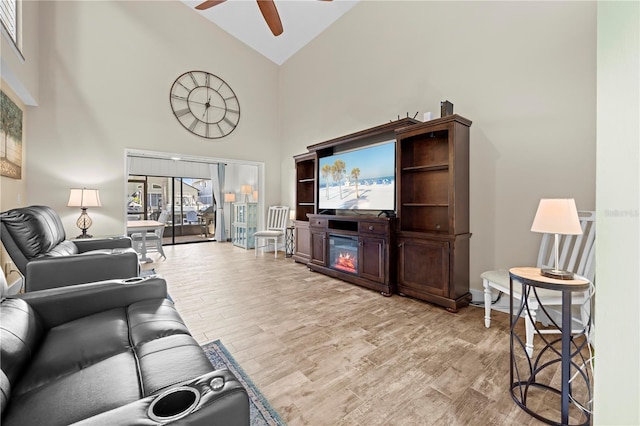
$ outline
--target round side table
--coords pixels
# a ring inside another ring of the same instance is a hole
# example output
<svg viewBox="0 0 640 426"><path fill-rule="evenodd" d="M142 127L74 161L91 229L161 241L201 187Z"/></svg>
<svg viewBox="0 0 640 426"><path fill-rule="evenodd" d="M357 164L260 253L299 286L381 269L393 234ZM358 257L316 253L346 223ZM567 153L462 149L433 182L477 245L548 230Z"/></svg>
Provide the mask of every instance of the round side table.
<svg viewBox="0 0 640 426"><path fill-rule="evenodd" d="M590 286L589 281L583 279L561 280L542 276L539 268L527 267L509 269L510 281L510 312L511 316L510 339L510 353L511 357L510 374L510 390L513 400L526 412L539 420L553 425L585 426L591 423L592 396L591 373L588 366L590 354L586 353L588 336L583 333L572 335L571 300L571 293L588 290ZM546 330L546 334L539 334L546 345L529 356L522 335L522 326L518 327L518 321L521 316L530 315L529 300L537 300L539 289L560 291L562 316L560 325L551 318L551 330ZM514 280L522 284L521 301L513 297ZM548 418L556 412L558 407L552 407L548 404L560 396L559 419ZM555 331L559 337L545 338ZM560 364L560 377L557 376L558 364ZM518 306L513 303L516 299Z"/></svg>

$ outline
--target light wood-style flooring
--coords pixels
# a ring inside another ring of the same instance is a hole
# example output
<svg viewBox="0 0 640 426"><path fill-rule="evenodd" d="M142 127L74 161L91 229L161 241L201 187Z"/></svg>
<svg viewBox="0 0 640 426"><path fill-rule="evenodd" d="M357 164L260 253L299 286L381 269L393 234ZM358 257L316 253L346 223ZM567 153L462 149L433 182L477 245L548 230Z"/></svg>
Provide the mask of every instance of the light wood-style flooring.
<svg viewBox="0 0 640 426"><path fill-rule="evenodd" d="M276 260L270 252L254 258L254 251L216 242L165 247L166 261L153 253L154 263L144 265L143 269L153 268L167 280L170 293L195 338L202 344L219 338L288 425L536 425L540 423L516 406L509 393L509 315L494 311L491 329L484 328L484 309L469 306L455 315L435 305L400 296L384 297L376 292L313 272L281 254ZM548 408L537 407L547 415L556 405L555 398Z"/></svg>

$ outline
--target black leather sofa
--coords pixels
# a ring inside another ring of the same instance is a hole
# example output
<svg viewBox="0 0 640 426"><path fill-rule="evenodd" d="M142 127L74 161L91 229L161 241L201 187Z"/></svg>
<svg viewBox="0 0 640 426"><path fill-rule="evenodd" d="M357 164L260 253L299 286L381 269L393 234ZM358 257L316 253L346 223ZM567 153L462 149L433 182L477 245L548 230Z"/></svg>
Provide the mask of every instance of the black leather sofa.
<svg viewBox="0 0 640 426"><path fill-rule="evenodd" d="M134 277L139 275L139 263L137 254L131 245L131 239L125 236L103 239L67 240L64 228L59 215L50 207L38 205L14 209L0 213L0 238L7 252L25 279L25 291L29 292L48 288L120 278Z"/></svg>
<svg viewBox="0 0 640 426"><path fill-rule="evenodd" d="M0 406L2 426L71 425L155 425L159 424L194 425L249 425L249 402L246 390L228 370L214 370L202 349L190 334L171 301L166 299L166 282L158 277L108 281L55 288L2 299L0 312L1 384ZM2 288L6 287L4 276L0 274Z"/></svg>

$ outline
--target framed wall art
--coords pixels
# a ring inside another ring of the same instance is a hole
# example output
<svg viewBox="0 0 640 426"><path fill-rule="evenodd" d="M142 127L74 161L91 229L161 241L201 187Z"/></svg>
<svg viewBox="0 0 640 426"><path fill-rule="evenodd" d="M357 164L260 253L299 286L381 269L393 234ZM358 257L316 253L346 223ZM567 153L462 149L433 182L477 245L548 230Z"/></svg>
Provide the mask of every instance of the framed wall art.
<svg viewBox="0 0 640 426"><path fill-rule="evenodd" d="M22 137L23 111L0 89L0 175L15 179L22 179Z"/></svg>

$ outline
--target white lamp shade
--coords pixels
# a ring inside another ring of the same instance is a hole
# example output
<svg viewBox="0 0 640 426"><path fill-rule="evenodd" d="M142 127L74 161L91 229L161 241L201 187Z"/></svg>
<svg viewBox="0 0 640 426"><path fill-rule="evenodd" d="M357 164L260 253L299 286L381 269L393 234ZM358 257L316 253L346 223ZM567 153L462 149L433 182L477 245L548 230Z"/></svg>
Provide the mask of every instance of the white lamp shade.
<svg viewBox="0 0 640 426"><path fill-rule="evenodd" d="M241 188L241 194L246 195L248 195L252 193L252 189L251 185L242 185Z"/></svg>
<svg viewBox="0 0 640 426"><path fill-rule="evenodd" d="M92 207L101 207L101 203L99 195L99 191L96 189L89 189L85 188L77 189L73 188L70 190L70 194L67 206L72 207L79 207L83 208Z"/></svg>
<svg viewBox="0 0 640 426"><path fill-rule="evenodd" d="M567 235L578 235L582 234L582 230L574 199L541 199L531 228L532 232Z"/></svg>
<svg viewBox="0 0 640 426"><path fill-rule="evenodd" d="M235 202L235 193L226 193L224 197L226 203L227 202Z"/></svg>

